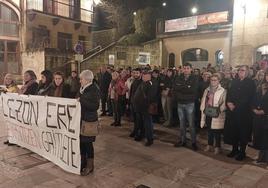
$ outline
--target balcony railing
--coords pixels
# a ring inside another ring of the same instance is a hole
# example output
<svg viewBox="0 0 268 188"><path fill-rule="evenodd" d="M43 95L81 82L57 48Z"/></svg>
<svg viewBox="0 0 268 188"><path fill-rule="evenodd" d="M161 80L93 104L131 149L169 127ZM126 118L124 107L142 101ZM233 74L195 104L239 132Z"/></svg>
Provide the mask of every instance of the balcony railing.
<svg viewBox="0 0 268 188"><path fill-rule="evenodd" d="M84 3L81 3L82 6L78 5L72 5L69 0L27 0L27 9L30 10L34 10L57 16L59 16L73 19L91 23L93 22L93 0L84 0Z"/></svg>

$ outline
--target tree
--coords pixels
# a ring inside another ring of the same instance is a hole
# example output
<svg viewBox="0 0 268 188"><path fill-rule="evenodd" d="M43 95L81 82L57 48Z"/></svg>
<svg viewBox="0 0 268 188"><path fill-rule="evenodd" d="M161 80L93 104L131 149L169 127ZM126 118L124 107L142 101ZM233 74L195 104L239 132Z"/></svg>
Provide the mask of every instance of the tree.
<svg viewBox="0 0 268 188"><path fill-rule="evenodd" d="M101 5L100 5L103 10L107 13L107 16L105 20L106 24L109 25L114 28L117 28L118 35L119 37L129 33L133 27L133 17L132 13L129 9L127 1L123 0L103 0Z"/></svg>
<svg viewBox="0 0 268 188"><path fill-rule="evenodd" d="M156 25L156 21L159 16L160 16L159 12L160 12L158 8L147 7L147 8L139 10L138 10L137 14L134 19L135 31L135 32L143 35L148 38L152 39L155 38Z"/></svg>

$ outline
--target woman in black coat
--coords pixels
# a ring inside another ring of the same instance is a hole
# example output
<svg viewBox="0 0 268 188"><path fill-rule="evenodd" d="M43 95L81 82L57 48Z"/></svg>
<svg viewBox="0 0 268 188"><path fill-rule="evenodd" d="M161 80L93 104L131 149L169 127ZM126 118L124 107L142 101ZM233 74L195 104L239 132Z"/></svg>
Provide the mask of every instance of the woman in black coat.
<svg viewBox="0 0 268 188"><path fill-rule="evenodd" d="M256 162L259 163L268 163L268 73L267 71L266 76L264 81L261 85L261 89L260 90L255 97L253 104L254 119L253 120L253 145L255 149L259 150L259 154L258 158Z"/></svg>
<svg viewBox="0 0 268 188"><path fill-rule="evenodd" d="M70 85L64 83L64 76L62 72L56 72L53 74L54 80L51 85L47 93L48 96L56 97L71 98Z"/></svg>
<svg viewBox="0 0 268 188"><path fill-rule="evenodd" d="M41 72L41 79L39 83L38 92L37 90L37 95L41 95L43 96L47 95L51 86L52 86L53 76L52 72L48 70L45 70Z"/></svg>
<svg viewBox="0 0 268 188"><path fill-rule="evenodd" d="M252 127L252 116L251 103L253 98L256 91L254 81L248 78L249 70L248 66L241 66L238 71L238 78L233 80L230 87L227 92L227 106L226 119L224 129L224 142L233 146L232 151L226 156L231 157L235 157L239 161L243 160L246 156L245 150L248 143L251 137Z"/></svg>
<svg viewBox="0 0 268 188"><path fill-rule="evenodd" d="M94 83L93 84L93 79L94 77L92 71L88 70L84 70L80 75L80 80L81 86L79 96L79 98L81 106L81 120L87 122L94 122L98 121L98 115L97 111L99 107L100 99L100 94L98 86ZM80 138L81 163L81 175L85 176L94 171L94 151L93 142L95 142L96 137L94 136L89 136L91 137L81 135Z"/></svg>

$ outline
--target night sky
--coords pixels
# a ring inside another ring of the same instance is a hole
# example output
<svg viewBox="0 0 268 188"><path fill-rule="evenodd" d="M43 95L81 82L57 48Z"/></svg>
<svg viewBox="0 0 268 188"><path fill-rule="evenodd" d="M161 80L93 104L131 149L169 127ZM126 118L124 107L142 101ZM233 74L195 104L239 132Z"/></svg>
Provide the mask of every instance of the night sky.
<svg viewBox="0 0 268 188"><path fill-rule="evenodd" d="M156 6L161 7L162 3L166 1L167 5L164 9L165 14L166 18L171 19L175 18L191 16L192 14L190 9L194 6L198 7L198 14L203 14L207 13L220 11L231 10L232 12L233 6L233 0L130 0L130 6L134 9L138 9L146 6L147 5L152 6Z"/></svg>
<svg viewBox="0 0 268 188"><path fill-rule="evenodd" d="M123 0L121 1L127 2L128 8L131 13L138 10L138 9L142 9L149 6L156 7L160 8L163 11L164 19L172 19L190 16L192 16L191 9L194 5L195 6L199 9L197 14L204 14L213 12L224 11L229 10L231 14L232 13L233 5L233 0ZM98 9L97 23L98 27L97 29L102 29L106 27L104 20L107 15L100 9ZM163 1L164 2L168 3L166 7L162 7L162 5Z"/></svg>

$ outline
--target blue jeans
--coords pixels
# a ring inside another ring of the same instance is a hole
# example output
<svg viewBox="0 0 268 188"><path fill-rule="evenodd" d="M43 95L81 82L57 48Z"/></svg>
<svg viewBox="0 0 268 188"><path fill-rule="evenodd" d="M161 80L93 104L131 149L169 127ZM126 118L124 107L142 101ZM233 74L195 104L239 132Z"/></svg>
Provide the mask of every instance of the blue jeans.
<svg viewBox="0 0 268 188"><path fill-rule="evenodd" d="M196 143L196 133L194 121L195 111L195 105L194 103L190 103L188 104L178 104L178 114L180 122L180 128L181 140L184 144L186 141L186 118L187 118L189 125L190 132L191 136L191 139L192 143Z"/></svg>

